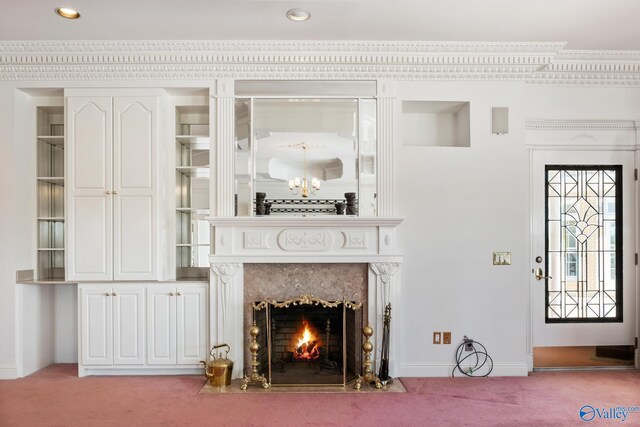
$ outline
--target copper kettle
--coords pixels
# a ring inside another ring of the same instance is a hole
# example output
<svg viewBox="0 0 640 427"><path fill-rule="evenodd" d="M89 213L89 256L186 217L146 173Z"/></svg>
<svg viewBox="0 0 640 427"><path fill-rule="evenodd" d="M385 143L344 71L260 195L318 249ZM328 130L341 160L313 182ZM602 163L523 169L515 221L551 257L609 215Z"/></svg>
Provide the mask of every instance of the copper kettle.
<svg viewBox="0 0 640 427"><path fill-rule="evenodd" d="M220 344L213 347L210 352L211 358L213 359L206 363L202 361L205 365L204 367L206 376L209 380L211 385L217 387L223 387L231 385L231 380L233 368L233 361L227 358L230 348L228 344ZM222 351L221 351L216 354L216 349L226 347L226 351L223 358Z"/></svg>

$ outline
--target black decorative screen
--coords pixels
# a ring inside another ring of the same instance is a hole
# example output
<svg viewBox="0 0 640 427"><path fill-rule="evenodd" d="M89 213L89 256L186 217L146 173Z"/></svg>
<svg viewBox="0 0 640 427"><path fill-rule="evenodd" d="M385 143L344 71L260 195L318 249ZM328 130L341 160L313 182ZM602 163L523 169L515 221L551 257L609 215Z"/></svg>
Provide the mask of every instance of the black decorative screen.
<svg viewBox="0 0 640 427"><path fill-rule="evenodd" d="M621 166L546 166L546 272L553 278L546 281L546 319L547 323L560 322L622 322L622 203Z"/></svg>

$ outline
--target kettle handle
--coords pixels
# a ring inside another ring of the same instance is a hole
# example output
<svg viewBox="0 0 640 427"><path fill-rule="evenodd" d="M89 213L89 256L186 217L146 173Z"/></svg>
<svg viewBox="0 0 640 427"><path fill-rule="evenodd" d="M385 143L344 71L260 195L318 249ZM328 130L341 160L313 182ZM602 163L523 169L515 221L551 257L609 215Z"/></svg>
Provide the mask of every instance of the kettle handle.
<svg viewBox="0 0 640 427"><path fill-rule="evenodd" d="M224 358L227 358L228 352L229 354L230 349L229 345L225 343L226 344L219 344L215 346L213 346L210 352L210 354L213 358L215 361L216 357L216 352L213 350L219 349L217 348L225 347L227 348L225 354Z"/></svg>

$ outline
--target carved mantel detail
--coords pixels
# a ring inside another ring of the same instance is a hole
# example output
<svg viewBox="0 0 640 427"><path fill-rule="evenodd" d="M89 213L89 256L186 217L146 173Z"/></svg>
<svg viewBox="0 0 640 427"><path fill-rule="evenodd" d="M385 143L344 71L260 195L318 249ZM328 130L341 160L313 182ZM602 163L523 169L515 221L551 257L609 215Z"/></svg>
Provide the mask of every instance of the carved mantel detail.
<svg viewBox="0 0 640 427"><path fill-rule="evenodd" d="M322 229L285 229L278 234L278 243L281 248L286 251L326 251L332 246L332 237L330 233Z"/></svg>
<svg viewBox="0 0 640 427"><path fill-rule="evenodd" d="M384 263L371 263L370 266L371 268L380 280L382 284L386 286L391 283L391 279L397 272L400 266L399 263Z"/></svg>
<svg viewBox="0 0 640 427"><path fill-rule="evenodd" d="M237 271L241 264L233 263L222 263L218 264L212 263L211 268L212 272L219 278L221 284L228 285L232 280Z"/></svg>

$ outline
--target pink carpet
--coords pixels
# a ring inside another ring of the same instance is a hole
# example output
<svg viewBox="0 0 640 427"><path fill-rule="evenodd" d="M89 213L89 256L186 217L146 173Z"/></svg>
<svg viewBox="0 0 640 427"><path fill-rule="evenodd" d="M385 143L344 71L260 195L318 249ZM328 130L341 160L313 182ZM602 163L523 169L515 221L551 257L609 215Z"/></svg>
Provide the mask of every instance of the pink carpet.
<svg viewBox="0 0 640 427"><path fill-rule="evenodd" d="M640 413L629 413L625 422L600 419L587 423L580 419L580 408L587 404L604 409L621 406L640 406L640 371L560 372L533 373L530 377L502 378L407 378L402 380L408 393L366 394L249 394L214 395L197 393L205 382L201 376L128 377L98 377L78 378L76 365L53 365L26 378L0 382L0 426L282 426L312 427L321 426L519 426L640 425Z"/></svg>

